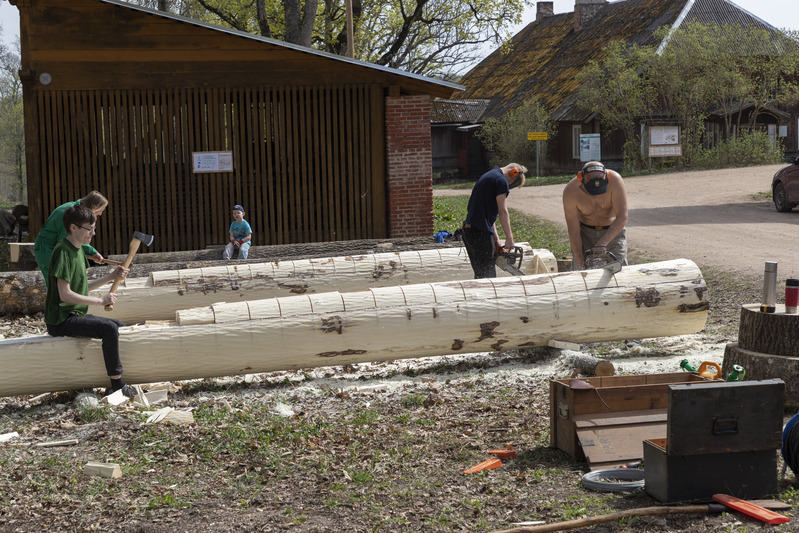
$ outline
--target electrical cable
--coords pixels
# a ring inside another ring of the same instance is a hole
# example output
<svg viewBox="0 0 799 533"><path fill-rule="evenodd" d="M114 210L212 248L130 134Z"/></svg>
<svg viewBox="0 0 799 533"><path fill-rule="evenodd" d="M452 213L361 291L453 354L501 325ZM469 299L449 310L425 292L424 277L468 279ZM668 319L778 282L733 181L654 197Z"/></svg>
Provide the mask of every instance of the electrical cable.
<svg viewBox="0 0 799 533"><path fill-rule="evenodd" d="M587 489L602 492L609 492L632 491L645 488L644 470L636 468L609 468L590 472L585 474L582 478L582 486Z"/></svg>

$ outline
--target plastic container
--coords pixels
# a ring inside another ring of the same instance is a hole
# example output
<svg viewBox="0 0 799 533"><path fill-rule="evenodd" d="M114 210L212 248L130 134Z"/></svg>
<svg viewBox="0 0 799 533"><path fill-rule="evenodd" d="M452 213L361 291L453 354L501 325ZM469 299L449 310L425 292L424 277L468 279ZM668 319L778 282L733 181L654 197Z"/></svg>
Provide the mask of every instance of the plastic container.
<svg viewBox="0 0 799 533"><path fill-rule="evenodd" d="M722 378L722 371L720 365L714 362L706 361L701 363L696 372L701 376L707 379L716 379L720 380L724 378Z"/></svg>
<svg viewBox="0 0 799 533"><path fill-rule="evenodd" d="M789 314L797 314L799 303L799 279L790 278L786 280L785 295L785 312Z"/></svg>

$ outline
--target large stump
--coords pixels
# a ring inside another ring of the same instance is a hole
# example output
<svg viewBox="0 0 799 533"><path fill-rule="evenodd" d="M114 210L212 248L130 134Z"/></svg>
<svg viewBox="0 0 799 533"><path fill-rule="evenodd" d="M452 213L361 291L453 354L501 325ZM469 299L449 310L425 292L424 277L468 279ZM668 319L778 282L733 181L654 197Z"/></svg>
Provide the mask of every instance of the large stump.
<svg viewBox="0 0 799 533"><path fill-rule="evenodd" d="M742 366L746 371L745 380L760 380L778 378L785 382L785 407L792 409L799 407L799 314L785 314L785 305L777 305L775 313L761 313L759 304L748 304L742 306L739 326L738 343L731 343L726 346L722 370L723 375L727 375L735 364Z"/></svg>

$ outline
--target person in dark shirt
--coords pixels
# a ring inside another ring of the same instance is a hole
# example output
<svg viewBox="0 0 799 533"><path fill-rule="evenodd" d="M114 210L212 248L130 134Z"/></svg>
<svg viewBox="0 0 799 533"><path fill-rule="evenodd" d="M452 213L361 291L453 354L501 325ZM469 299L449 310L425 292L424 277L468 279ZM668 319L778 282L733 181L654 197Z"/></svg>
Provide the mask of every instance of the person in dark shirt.
<svg viewBox="0 0 799 533"><path fill-rule="evenodd" d="M467 214L463 227L463 241L476 279L483 278L496 277L495 257L500 245L500 239L495 225L498 218L506 239L502 249L511 250L515 246L508 213L507 198L511 189L523 186L527 168L516 163L510 163L505 166L491 169L480 177L472 189L467 208Z"/></svg>

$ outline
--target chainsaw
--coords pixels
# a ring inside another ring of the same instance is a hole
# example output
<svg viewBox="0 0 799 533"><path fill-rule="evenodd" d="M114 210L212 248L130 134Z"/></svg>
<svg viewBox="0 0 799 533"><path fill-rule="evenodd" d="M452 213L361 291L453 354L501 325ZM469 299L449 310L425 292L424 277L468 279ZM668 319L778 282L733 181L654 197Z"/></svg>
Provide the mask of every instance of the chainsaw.
<svg viewBox="0 0 799 533"><path fill-rule="evenodd" d="M524 253L522 247L518 246L514 246L512 250L507 250L503 247L498 247L495 260L495 265L501 269L515 276L523 276L526 274L520 269L522 262Z"/></svg>
<svg viewBox="0 0 799 533"><path fill-rule="evenodd" d="M603 269L608 271L612 274L615 274L621 271L622 267L622 262L612 252L608 251L601 253L593 253L590 249L584 253L584 267L586 270L593 269Z"/></svg>

